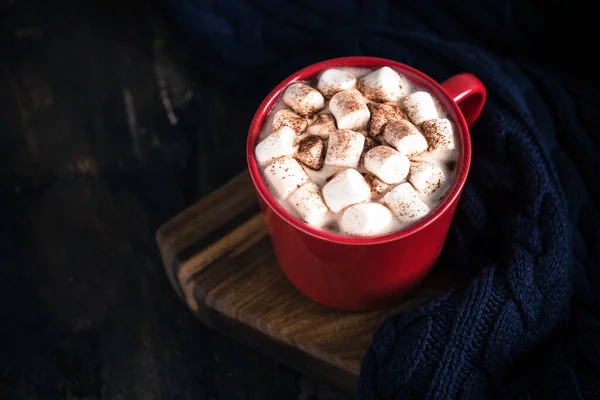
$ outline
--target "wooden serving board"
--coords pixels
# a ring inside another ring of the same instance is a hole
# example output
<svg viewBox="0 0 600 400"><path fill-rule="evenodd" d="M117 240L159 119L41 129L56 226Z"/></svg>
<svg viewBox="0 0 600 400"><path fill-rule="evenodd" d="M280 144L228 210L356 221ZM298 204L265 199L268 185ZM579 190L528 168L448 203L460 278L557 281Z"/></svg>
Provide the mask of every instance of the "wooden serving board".
<svg viewBox="0 0 600 400"><path fill-rule="evenodd" d="M166 223L157 231L157 240L164 265L173 286L179 295L204 324L301 372L323 380L348 393L354 393L362 359L378 326L388 316L412 308L438 295L453 282L448 271L437 269L408 297L394 307L380 311L353 313L333 310L314 302L296 290L281 271L274 255L267 228L262 217L249 174L243 173Z"/></svg>

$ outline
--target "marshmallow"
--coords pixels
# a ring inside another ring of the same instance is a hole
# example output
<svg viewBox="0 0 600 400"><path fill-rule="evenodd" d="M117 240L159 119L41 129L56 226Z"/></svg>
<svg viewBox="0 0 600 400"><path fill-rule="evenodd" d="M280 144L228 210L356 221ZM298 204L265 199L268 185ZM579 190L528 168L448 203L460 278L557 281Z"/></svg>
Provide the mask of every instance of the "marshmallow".
<svg viewBox="0 0 600 400"><path fill-rule="evenodd" d="M425 161L416 161L411 163L409 181L418 192L424 195L428 195L431 194L441 186L445 181L445 177L443 171L438 166L433 163Z"/></svg>
<svg viewBox="0 0 600 400"><path fill-rule="evenodd" d="M422 126L423 135L425 136L429 145L429 151L434 152L440 150L454 150L455 146L453 132L452 124L447 118L439 118L425 121Z"/></svg>
<svg viewBox="0 0 600 400"><path fill-rule="evenodd" d="M390 123L406 119L406 115L402 109L399 106L388 104L370 103L367 105L371 114L369 125L369 136L375 137L380 134L385 126Z"/></svg>
<svg viewBox="0 0 600 400"><path fill-rule="evenodd" d="M364 158L364 166L366 170L374 175L384 182L390 184L398 183L404 180L408 174L410 167L410 162L407 157L388 146L377 146L367 152Z"/></svg>
<svg viewBox="0 0 600 400"><path fill-rule="evenodd" d="M294 130L288 127L284 126L277 131L272 133L264 139L256 146L255 155L257 162L261 165L263 165L274 159L282 156L294 154L297 148L295 145L295 134Z"/></svg>
<svg viewBox="0 0 600 400"><path fill-rule="evenodd" d="M276 112L273 119L272 128L273 131L277 131L285 126L289 127L294 130L297 135L302 134L306 129L308 125L308 122L306 118L300 116L291 110L287 109L283 109Z"/></svg>
<svg viewBox="0 0 600 400"><path fill-rule="evenodd" d="M287 87L283 95L283 100L285 104L297 113L303 116L309 116L323 109L325 105L325 101L323 95L317 90L303 83L293 83Z"/></svg>
<svg viewBox="0 0 600 400"><path fill-rule="evenodd" d="M425 121L438 118L438 114L435 102L432 96L428 92L422 91L417 91L407 96L403 103L405 109L411 121L416 125L420 125Z"/></svg>
<svg viewBox="0 0 600 400"><path fill-rule="evenodd" d="M314 183L306 183L289 195L288 201L303 221L315 227L321 227L326 221L326 217L328 210L321 195L319 186Z"/></svg>
<svg viewBox="0 0 600 400"><path fill-rule="evenodd" d="M365 142L365 137L360 133L349 130L336 130L330 134L325 161L325 165L344 167L357 168L358 166Z"/></svg>
<svg viewBox="0 0 600 400"><path fill-rule="evenodd" d="M401 121L390 123L384 129L383 137L386 142L402 154L408 157L412 157L426 151L428 147L427 141L418 129L417 127L407 120L401 120Z"/></svg>
<svg viewBox="0 0 600 400"><path fill-rule="evenodd" d="M409 223L414 222L426 216L430 210L426 203L423 202L419 197L416 191L410 183L403 183L390 190L382 199L382 203L388 206L399 220L403 223Z"/></svg>
<svg viewBox="0 0 600 400"><path fill-rule="evenodd" d="M318 80L317 89L328 99L338 92L354 88L356 84L356 78L352 73L337 69L328 69L322 73Z"/></svg>
<svg viewBox="0 0 600 400"><path fill-rule="evenodd" d="M358 84L359 89L368 100L383 102L394 102L399 100L404 94L402 79L394 70L386 66L372 72L361 78Z"/></svg>
<svg viewBox="0 0 600 400"><path fill-rule="evenodd" d="M349 235L358 236L372 236L384 233L386 229L392 221L393 216L390 210L382 204L376 203L364 203L354 205L347 208L342 215L339 224L342 231Z"/></svg>
<svg viewBox="0 0 600 400"><path fill-rule="evenodd" d="M271 188L282 198L285 198L296 189L304 184L309 182L308 176L300 164L293 158L285 156L275 160L265 168L264 173L266 180Z"/></svg>
<svg viewBox="0 0 600 400"><path fill-rule="evenodd" d="M381 196L389 187L389 185L385 183L373 175L366 172L363 176L365 180L370 187L371 191L371 196L376 197Z"/></svg>
<svg viewBox="0 0 600 400"><path fill-rule="evenodd" d="M307 134L318 136L324 139L328 138L331 132L337 129L333 115L329 113L322 113L317 116L315 120L306 130Z"/></svg>
<svg viewBox="0 0 600 400"><path fill-rule="evenodd" d="M339 92L332 97L329 103L329 108L336 120L338 129L348 129L359 130L366 129L370 116L370 112L361 93L355 89L351 89Z"/></svg>
<svg viewBox="0 0 600 400"><path fill-rule="evenodd" d="M298 151L296 157L301 162L308 167L314 170L319 170L323 166L324 152L324 143L322 139L316 136L308 136L301 141L300 140Z"/></svg>
<svg viewBox="0 0 600 400"><path fill-rule="evenodd" d="M368 201L370 199L371 191L369 186L366 182L361 174L356 170L351 168L345 170L337 175L324 186L322 191L325 202L331 211L338 213L347 206Z"/></svg>

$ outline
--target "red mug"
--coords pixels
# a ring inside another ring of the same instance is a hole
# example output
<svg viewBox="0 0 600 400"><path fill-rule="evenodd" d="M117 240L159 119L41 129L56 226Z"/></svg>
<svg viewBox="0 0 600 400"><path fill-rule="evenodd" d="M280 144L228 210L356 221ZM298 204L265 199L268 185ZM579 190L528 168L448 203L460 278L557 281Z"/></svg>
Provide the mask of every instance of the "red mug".
<svg viewBox="0 0 600 400"><path fill-rule="evenodd" d="M479 116L486 99L487 92L480 80L468 73L461 73L439 84L423 73L402 63L381 58L365 57L344 57L324 61L309 66L291 75L272 90L257 110L250 127L247 142L247 158L249 170L270 235L276 257L284 273L297 289L313 300L331 308L348 311L374 310L393 304L427 276L441 252L468 173L471 160L471 146L469 129ZM455 123L459 154L453 181L439 205L425 218L402 230L382 236L362 238L343 236L316 229L289 214L270 193L264 182L254 152L265 120L287 86L293 82L310 80L326 69L336 67L355 67L376 69L386 65L400 72L417 85L428 90L437 97Z"/></svg>

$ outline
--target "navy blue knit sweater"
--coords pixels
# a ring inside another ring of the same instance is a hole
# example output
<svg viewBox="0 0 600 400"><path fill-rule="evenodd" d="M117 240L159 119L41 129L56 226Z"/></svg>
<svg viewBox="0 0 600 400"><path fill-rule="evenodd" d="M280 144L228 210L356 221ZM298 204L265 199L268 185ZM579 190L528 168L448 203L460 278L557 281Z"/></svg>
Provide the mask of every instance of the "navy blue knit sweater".
<svg viewBox="0 0 600 400"><path fill-rule="evenodd" d="M464 70L476 74L489 89L488 103L472 131L473 149L472 167L440 263L448 264L465 278L465 285L416 310L389 318L379 329L362 365L359 394L363 399L445 398L567 398L600 399L600 131L598 79L588 71L593 59L570 48L567 40L581 40L593 21L600 21L598 6L583 8L575 2L549 1L541 9L528 0L487 3L478 1L454 2L423 0L409 2L318 0L288 1L248 0L214 1L170 0L166 9L204 72L259 101L286 75L312 62L343 55L369 55L394 59L412 65L440 81Z"/></svg>

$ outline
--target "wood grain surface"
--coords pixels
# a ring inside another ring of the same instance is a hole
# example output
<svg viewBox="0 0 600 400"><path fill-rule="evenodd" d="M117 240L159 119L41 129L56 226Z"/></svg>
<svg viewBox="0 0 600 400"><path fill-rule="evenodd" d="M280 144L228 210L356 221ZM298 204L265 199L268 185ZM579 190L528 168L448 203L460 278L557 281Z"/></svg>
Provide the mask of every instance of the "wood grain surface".
<svg viewBox="0 0 600 400"><path fill-rule="evenodd" d="M177 298L165 274L155 240L155 232L165 221L239 174L245 168L244 137L258 102L228 90L196 70L163 18L164 14L143 0L0 0L0 247L3 256L0 271L0 399L52 400L57 399L90 400L110 399L181 400L297 399L301 392L317 393L301 374L202 325Z"/></svg>
<svg viewBox="0 0 600 400"><path fill-rule="evenodd" d="M373 312L342 312L328 308L314 302L296 290L281 272L273 252L267 228L259 209L249 175L244 172L219 189L172 219L159 229L157 237L163 261L172 284L180 296L203 323L238 341L254 348L302 372L324 380L349 393L354 393L362 359L377 328L387 316L410 309L439 294L452 283L450 272L437 269L422 285L395 307Z"/></svg>

